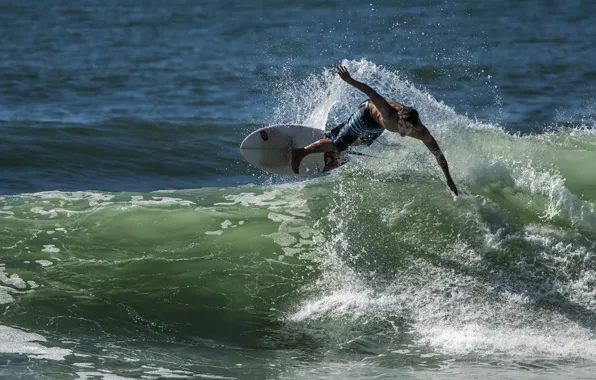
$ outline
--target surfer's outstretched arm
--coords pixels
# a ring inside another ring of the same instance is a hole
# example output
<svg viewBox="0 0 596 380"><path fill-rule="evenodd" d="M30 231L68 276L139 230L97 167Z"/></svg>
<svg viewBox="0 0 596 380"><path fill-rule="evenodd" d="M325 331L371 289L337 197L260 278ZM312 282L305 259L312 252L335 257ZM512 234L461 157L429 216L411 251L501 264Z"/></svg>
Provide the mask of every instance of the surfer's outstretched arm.
<svg viewBox="0 0 596 380"><path fill-rule="evenodd" d="M428 129L420 124L420 128L416 132L409 135L422 141L425 145L434 155L446 178L448 186L455 195L458 195L458 191L451 177L447 161L442 152L438 144Z"/></svg>
<svg viewBox="0 0 596 380"><path fill-rule="evenodd" d="M381 112L384 118L389 119L395 118L397 114L397 110L389 104L385 98L379 94L372 88L366 84L358 81L352 78L349 73L346 67L339 65L336 70L342 80L358 89L368 96L377 109Z"/></svg>

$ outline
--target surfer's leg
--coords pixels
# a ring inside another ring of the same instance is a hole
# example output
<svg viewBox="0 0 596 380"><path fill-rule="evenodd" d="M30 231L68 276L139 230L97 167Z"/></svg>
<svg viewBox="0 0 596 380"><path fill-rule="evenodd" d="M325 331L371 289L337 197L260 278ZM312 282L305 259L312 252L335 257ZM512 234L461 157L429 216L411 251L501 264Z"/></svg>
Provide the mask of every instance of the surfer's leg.
<svg viewBox="0 0 596 380"><path fill-rule="evenodd" d="M344 123L339 125L331 130L330 132L325 134L328 138L321 139L303 148L292 149L291 167L294 173L298 174L299 170L299 166L303 158L310 154L314 153L337 152L341 152L345 150L359 138L349 133L349 130Z"/></svg>
<svg viewBox="0 0 596 380"><path fill-rule="evenodd" d="M303 148L302 149L307 152L306 155L314 153L319 153L335 151L336 149L333 143L332 139L327 138L325 139L321 139Z"/></svg>
<svg viewBox="0 0 596 380"><path fill-rule="evenodd" d="M324 133L325 138L317 141L305 147L301 148L292 149L291 166L295 173L298 174L299 170L299 166L303 158L312 153L327 152L335 150L333 146L333 139L337 138L338 135L343 127L344 127L345 123L342 123L328 131ZM331 142L331 145L328 143Z"/></svg>
<svg viewBox="0 0 596 380"><path fill-rule="evenodd" d="M291 166L294 173L298 174L300 164L303 158L310 154L314 153L318 153L331 152L336 150L334 145L332 139L328 138L318 140L311 144L303 148L292 149Z"/></svg>

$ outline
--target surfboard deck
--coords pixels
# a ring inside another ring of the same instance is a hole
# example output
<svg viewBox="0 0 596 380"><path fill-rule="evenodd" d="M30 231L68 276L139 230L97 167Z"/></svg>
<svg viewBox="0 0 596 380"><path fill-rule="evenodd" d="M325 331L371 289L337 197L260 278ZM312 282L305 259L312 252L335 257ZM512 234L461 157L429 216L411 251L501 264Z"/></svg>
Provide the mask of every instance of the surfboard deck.
<svg viewBox="0 0 596 380"><path fill-rule="evenodd" d="M244 158L251 164L261 170L273 174L296 176L308 176L330 171L343 165L349 160L345 152L340 153L332 152L310 154L301 161L298 175L293 172L291 166L291 149L305 146L324 137L324 130L302 125L282 124L261 128L247 135L239 147Z"/></svg>

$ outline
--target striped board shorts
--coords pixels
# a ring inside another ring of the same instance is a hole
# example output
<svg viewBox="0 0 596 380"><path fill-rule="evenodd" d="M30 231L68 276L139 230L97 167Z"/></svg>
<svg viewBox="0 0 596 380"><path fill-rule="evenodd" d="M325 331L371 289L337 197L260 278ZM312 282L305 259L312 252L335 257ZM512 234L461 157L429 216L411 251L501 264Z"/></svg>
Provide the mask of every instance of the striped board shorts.
<svg viewBox="0 0 596 380"><path fill-rule="evenodd" d="M371 145L383 132L384 128L374 120L369 110L368 101L359 104L359 109L349 117L348 121L337 126L326 133L326 137L331 139L336 150L340 152L345 150L359 138L367 146Z"/></svg>

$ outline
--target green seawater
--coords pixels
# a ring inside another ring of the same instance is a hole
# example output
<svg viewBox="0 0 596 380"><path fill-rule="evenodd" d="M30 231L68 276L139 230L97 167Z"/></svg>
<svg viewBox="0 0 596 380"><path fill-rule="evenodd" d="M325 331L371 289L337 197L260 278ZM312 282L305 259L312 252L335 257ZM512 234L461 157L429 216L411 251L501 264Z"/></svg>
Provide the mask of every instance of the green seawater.
<svg viewBox="0 0 596 380"><path fill-rule="evenodd" d="M307 376L307 367L323 378L350 369L356 378L378 371L388 378L415 368L426 374L453 375L452 368L465 368L465 374L473 373L479 360L486 366L517 367L522 362L545 369L589 364L596 349L594 337L596 262L594 258L594 180L581 173L582 164L596 155L594 135L580 131L521 137L490 130L470 130L445 149L452 152L472 144L476 159L473 163L461 155L450 161L460 168L468 163L470 176L459 181L460 197L451 196L432 157L415 161L400 158L406 148L387 147L382 153L388 164L358 157L339 170L300 182L143 193L49 192L0 197L2 337L0 352L12 364L31 371L47 366L56 377L105 371L120 378L160 375L278 378ZM498 155L502 146L513 146L505 159ZM409 149L409 155L422 154L424 146Z"/></svg>

